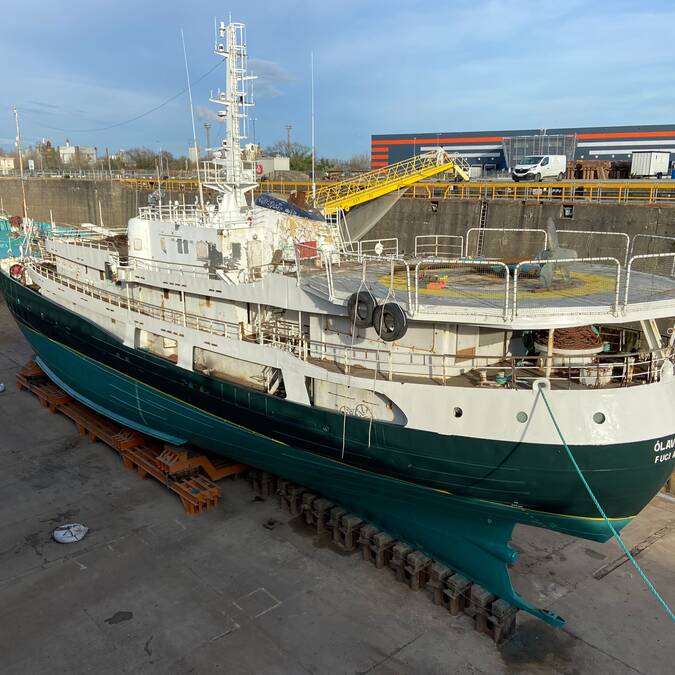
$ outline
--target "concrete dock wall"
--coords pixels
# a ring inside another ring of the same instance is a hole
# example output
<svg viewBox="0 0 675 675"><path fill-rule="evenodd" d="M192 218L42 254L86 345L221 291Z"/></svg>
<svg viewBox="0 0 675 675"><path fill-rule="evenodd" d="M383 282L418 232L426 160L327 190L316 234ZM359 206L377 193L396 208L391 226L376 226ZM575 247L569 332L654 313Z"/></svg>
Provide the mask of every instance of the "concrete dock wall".
<svg viewBox="0 0 675 675"><path fill-rule="evenodd" d="M27 198L30 215L40 220L49 220L51 208L54 218L58 223L78 224L84 222L100 224L99 203L105 226L121 227L136 214L139 207L147 204L148 192L118 182L69 179L33 178L26 181ZM545 229L548 217L555 218L559 229L622 231L632 235L639 233L675 236L675 207L636 205L575 204L573 218L563 218L561 204L509 202L489 202L487 227L524 227ZM478 226L480 215L479 201L427 200L402 198L385 216L366 237L370 239L398 237L400 250L410 253L414 251L414 236L420 234L465 234L469 228ZM20 181L16 178L2 178L0 182L0 198L5 209L10 215L22 213ZM195 194L167 193L165 199L193 202ZM519 253L503 251L504 256Z"/></svg>
<svg viewBox="0 0 675 675"><path fill-rule="evenodd" d="M588 230L607 232L625 232L631 236L640 233L675 237L675 207L658 207L654 206L575 204L573 218L563 218L560 204L489 202L486 226L490 228L537 228L546 229L547 218L552 217L556 222L558 229ZM414 235L434 234L465 235L468 229L479 225L480 202L438 200L437 207L427 200L402 199L367 235L367 239L398 237L400 250L410 253L414 251ZM503 251L502 255L517 255L518 251Z"/></svg>
<svg viewBox="0 0 675 675"><path fill-rule="evenodd" d="M139 207L147 205L149 191L135 188L119 182L103 180L98 181L57 178L32 178L25 181L28 210L30 216L42 221L49 221L51 212L55 221L63 224L100 223L102 214L103 224L109 227L125 227L129 219L137 214ZM23 210L22 203L21 184L19 178L2 178L0 182L0 199L3 207L10 215L21 214ZM194 201L194 193L167 193L164 199Z"/></svg>

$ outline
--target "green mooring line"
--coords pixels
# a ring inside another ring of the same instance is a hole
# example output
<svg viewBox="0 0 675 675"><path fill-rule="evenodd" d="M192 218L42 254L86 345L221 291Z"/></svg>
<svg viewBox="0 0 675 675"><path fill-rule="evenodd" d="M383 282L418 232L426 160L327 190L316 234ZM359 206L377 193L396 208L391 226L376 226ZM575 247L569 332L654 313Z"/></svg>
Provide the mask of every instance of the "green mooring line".
<svg viewBox="0 0 675 675"><path fill-rule="evenodd" d="M608 518L577 463L572 452L565 439L542 387L538 390L543 399L554 426L559 436L565 450L584 486L619 546L638 572L647 586L651 591L662 606L672 621L675 622L675 615L669 605L657 590L625 544L611 522Z"/></svg>

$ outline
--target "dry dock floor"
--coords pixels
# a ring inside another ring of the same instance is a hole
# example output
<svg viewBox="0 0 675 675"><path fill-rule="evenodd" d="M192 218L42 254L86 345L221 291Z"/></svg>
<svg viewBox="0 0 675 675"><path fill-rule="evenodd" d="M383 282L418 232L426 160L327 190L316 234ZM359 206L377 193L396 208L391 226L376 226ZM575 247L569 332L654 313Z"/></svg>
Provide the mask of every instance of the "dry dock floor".
<svg viewBox="0 0 675 675"><path fill-rule="evenodd" d="M392 574L319 542L271 501L254 501L246 481L223 481L223 498L218 508L197 516L186 516L178 499L154 480L143 481L122 466L117 454L103 444L90 444L67 419L41 408L31 394L16 392L15 375L32 354L3 304L0 308L0 380L6 387L0 402L0 673L377 673L571 673L672 673L675 660L675 630L628 563L597 581L591 574L620 555L613 541L602 545L531 528L517 528L514 542L522 556L513 573L515 584L526 596L568 618L567 626L556 630L521 613L517 635L498 651L489 639L474 631L468 616L453 617L431 603L424 591L414 592L394 582ZM669 603L675 606L675 526L675 498L657 497L624 533L630 546L666 527L665 533L638 557ZM64 547L50 540L53 527L74 520L92 528L84 541ZM272 531L262 526L270 517L281 522Z"/></svg>

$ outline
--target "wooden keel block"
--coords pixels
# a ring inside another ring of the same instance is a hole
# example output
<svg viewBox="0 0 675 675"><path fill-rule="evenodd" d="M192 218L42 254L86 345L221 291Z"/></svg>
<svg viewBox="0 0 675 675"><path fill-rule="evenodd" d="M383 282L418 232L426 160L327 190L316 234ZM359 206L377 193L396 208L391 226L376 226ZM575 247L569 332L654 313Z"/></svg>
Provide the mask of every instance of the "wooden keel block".
<svg viewBox="0 0 675 675"><path fill-rule="evenodd" d="M396 580L402 582L406 582L405 567L405 561L407 557L413 550L411 546L403 542L398 542L393 546L391 559L389 563L390 568L394 571Z"/></svg>
<svg viewBox="0 0 675 675"><path fill-rule="evenodd" d="M429 569L429 579L426 586L431 594L432 602L437 605L446 605L446 598L443 592L445 588L445 583L448 577L452 575L452 570L446 566L438 562L434 562Z"/></svg>
<svg viewBox="0 0 675 675"><path fill-rule="evenodd" d="M393 548L397 542L392 536L385 532L380 532L373 535L371 546L371 552L374 559L374 564L377 569L382 569L389 566L393 555Z"/></svg>
<svg viewBox="0 0 675 675"><path fill-rule="evenodd" d="M362 559L368 562L374 563L374 558L371 547L373 536L380 532L375 526L366 523L359 531L358 545L361 549Z"/></svg>
<svg viewBox="0 0 675 675"><path fill-rule="evenodd" d="M489 633L497 646L499 646L512 637L516 633L518 609L502 599L497 599L492 604L491 613L488 617L488 625Z"/></svg>
<svg viewBox="0 0 675 675"><path fill-rule="evenodd" d="M496 596L477 584L473 584L470 593L470 601L469 606L465 609L465 613L474 618L474 624L477 631L491 635L491 631L488 625L488 616L491 610L493 602L497 599Z"/></svg>
<svg viewBox="0 0 675 675"><path fill-rule="evenodd" d="M321 536L326 533L331 510L336 506L330 501L321 497L313 501L312 508L312 517L316 530L317 535Z"/></svg>
<svg viewBox="0 0 675 675"><path fill-rule="evenodd" d="M471 581L465 577L459 574L455 574L446 578L445 585L444 595L446 599L445 603L451 615L455 616L461 613L468 606L470 590L472 585Z"/></svg>
<svg viewBox="0 0 675 675"><path fill-rule="evenodd" d="M360 517L349 513L342 516L339 526L333 530L333 540L336 545L343 550L349 552L356 551L358 534L361 527L366 524Z"/></svg>
<svg viewBox="0 0 675 675"><path fill-rule="evenodd" d="M342 517L347 514L346 509L336 506L330 510L327 522L327 528L332 532L333 542L336 543L339 541L339 529Z"/></svg>
<svg viewBox="0 0 675 675"><path fill-rule="evenodd" d="M315 523L313 511L313 506L314 502L317 498L317 495L309 492L305 492L302 497L301 511L304 520L306 524L311 526L315 526Z"/></svg>
<svg viewBox="0 0 675 675"><path fill-rule="evenodd" d="M404 566L405 577L411 590L419 590L425 587L429 577L429 569L433 561L427 556L419 551L413 551L406 556Z"/></svg>

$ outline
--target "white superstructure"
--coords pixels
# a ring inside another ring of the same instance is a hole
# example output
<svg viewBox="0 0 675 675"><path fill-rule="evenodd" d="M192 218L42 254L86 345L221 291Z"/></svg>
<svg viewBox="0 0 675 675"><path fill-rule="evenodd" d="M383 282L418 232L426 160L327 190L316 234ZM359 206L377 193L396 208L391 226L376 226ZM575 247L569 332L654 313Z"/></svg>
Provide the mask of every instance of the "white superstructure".
<svg viewBox="0 0 675 675"><path fill-rule="evenodd" d="M251 98L244 25L221 23L214 51L226 63L226 87L211 96L227 126L224 141L205 164L201 177L212 198L192 204L173 202L144 207L129 221L127 233L114 237L52 236L46 240L42 258L29 261L27 274L42 294L109 331L130 347L148 350L189 371L198 370L304 404L448 435L521 440L534 443L555 442L554 430L542 412L533 413L537 381L549 386L571 443L623 442L670 433L656 400L675 401L675 385L672 381L672 345L663 343L653 319L675 316L675 255L654 238L572 231L556 231L561 244L551 245L551 231L470 229L465 236L419 235L412 255L400 256L396 239L350 242L345 215L323 220L297 209L275 210L254 205L255 161L243 152ZM575 354L527 352L526 332L596 325L607 353ZM519 259L506 258L498 251L523 239ZM622 411L641 409L640 425L634 424ZM625 348L627 335L635 336L635 352ZM621 326L636 321L632 331Z"/></svg>

